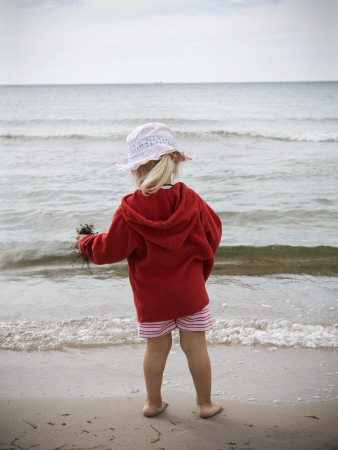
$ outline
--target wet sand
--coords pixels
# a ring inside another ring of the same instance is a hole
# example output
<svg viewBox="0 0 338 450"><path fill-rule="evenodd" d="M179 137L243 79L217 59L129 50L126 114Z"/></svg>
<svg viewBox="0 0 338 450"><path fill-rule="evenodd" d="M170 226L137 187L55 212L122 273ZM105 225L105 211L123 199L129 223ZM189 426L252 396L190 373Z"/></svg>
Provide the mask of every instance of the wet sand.
<svg viewBox="0 0 338 450"><path fill-rule="evenodd" d="M145 387L142 367L145 344L96 348L66 349L62 351L50 351L26 352L4 351L0 352L1 381L0 386L0 398L79 398L120 397L140 394L145 398ZM213 375L212 394L220 401L236 401L270 405L298 405L305 402L334 402L338 400L337 380L338 355L337 351L327 351L315 349L280 348L257 346L232 346L208 345ZM194 396L194 388L185 357L178 342L174 342L172 350L169 355L163 378L163 389L174 393L178 391Z"/></svg>
<svg viewBox="0 0 338 450"><path fill-rule="evenodd" d="M277 349L258 347L209 345L213 374L213 398L222 403L224 410L212 419L200 419L197 414L194 390L185 358L178 343L174 343L165 371L163 383L163 398L170 404L160 416L145 419L142 414L145 392L142 368L144 345L137 345L38 352L1 352L0 415L0 449L117 449L254 449L258 450L271 449L338 449L338 432L337 427L338 407L336 385L337 352L305 349Z"/></svg>

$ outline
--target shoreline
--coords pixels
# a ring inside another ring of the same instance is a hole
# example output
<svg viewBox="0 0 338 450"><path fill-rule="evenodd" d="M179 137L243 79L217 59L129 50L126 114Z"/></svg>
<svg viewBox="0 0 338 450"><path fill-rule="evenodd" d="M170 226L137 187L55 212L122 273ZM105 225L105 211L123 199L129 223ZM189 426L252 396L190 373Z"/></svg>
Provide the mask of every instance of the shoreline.
<svg viewBox="0 0 338 450"><path fill-rule="evenodd" d="M138 450L159 449L227 449L270 450L271 448L295 450L304 449L311 450L328 448L332 449L337 448L338 432L336 426L338 403L321 403L282 407L278 406L251 405L227 401L223 402L223 410L212 418L202 420L198 417L194 403L194 396L183 393L164 392L169 405L161 415L146 419L142 414L143 399L141 395L121 397L82 399L25 399L1 398L0 403L0 446L2 450L16 448L39 448L44 450L69 449L98 449L105 450L138 448Z"/></svg>
<svg viewBox="0 0 338 450"><path fill-rule="evenodd" d="M146 393L143 372L144 343L136 344L89 348L66 348L61 351L38 351L26 352L9 350L0 352L1 381L0 386L0 399L9 397L22 399L33 398L97 398L142 395L145 399ZM334 350L322 350L266 347L262 346L218 345L209 344L208 348L212 367L212 395L220 401L238 401L244 403L270 406L275 405L283 406L325 402L337 402L338 398L337 382L338 352ZM163 389L174 394L178 391L194 396L194 389L185 356L175 338L167 362L163 379Z"/></svg>

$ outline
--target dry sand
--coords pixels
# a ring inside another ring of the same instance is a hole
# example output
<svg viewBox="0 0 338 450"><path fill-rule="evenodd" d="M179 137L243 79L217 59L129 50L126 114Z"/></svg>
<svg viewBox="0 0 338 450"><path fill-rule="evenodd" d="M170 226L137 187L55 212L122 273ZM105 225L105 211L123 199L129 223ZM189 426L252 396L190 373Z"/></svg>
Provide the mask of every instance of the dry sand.
<svg viewBox="0 0 338 450"><path fill-rule="evenodd" d="M227 401L223 402L224 410L215 417L208 419L200 419L196 412L193 395L177 392L164 392L169 405L161 415L151 418L146 418L142 416L143 395L107 398L75 399L33 399L21 398L1 399L0 432L0 449L11 449L105 449L226 449L283 449L306 450L338 449L338 430L337 426L338 406L336 402L326 403L305 404L297 406L268 406Z"/></svg>

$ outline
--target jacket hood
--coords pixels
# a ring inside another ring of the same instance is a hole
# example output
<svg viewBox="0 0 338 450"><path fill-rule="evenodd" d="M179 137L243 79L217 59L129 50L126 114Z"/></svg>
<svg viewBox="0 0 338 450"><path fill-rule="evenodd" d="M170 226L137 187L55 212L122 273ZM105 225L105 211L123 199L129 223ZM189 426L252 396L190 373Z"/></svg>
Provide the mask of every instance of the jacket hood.
<svg viewBox="0 0 338 450"><path fill-rule="evenodd" d="M122 198L121 209L122 213L128 225L132 228L146 240L166 249L173 251L180 249L191 232L199 218L200 212L198 195L182 183L176 183L171 189L160 189L156 194L145 197L139 190Z"/></svg>

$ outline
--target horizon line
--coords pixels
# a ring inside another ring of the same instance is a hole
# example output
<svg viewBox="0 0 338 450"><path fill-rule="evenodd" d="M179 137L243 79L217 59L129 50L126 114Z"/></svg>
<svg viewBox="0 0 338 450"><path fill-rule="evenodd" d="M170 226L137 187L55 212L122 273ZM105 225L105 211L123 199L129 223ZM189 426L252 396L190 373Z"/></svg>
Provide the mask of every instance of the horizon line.
<svg viewBox="0 0 338 450"><path fill-rule="evenodd" d="M176 85L190 84L192 85L211 84L266 84L299 83L334 83L338 82L338 78L337 80L301 80L267 81L210 81L188 82L164 82L160 81L146 82L86 82L74 83L75 82L60 83L0 83L0 87L6 87L47 86L94 86L100 85L104 86L115 85Z"/></svg>

